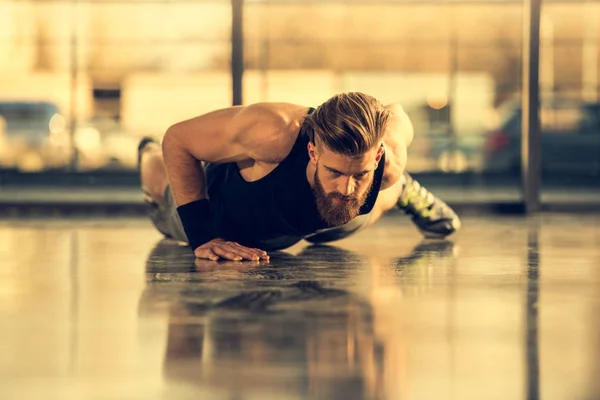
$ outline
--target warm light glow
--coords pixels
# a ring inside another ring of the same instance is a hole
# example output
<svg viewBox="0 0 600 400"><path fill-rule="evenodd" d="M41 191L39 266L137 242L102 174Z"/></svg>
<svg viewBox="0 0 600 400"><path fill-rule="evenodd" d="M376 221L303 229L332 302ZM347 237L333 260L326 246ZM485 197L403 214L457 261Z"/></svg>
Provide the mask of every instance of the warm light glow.
<svg viewBox="0 0 600 400"><path fill-rule="evenodd" d="M66 120L61 114L55 113L51 118L49 122L49 129L52 134L55 134L64 131L66 127Z"/></svg>
<svg viewBox="0 0 600 400"><path fill-rule="evenodd" d="M44 169L44 163L41 157L38 153L34 152L28 152L22 155L21 154L18 164L18 169L23 172L38 172Z"/></svg>
<svg viewBox="0 0 600 400"><path fill-rule="evenodd" d="M100 133L96 129L92 128L80 128L75 134L74 140L77 147L78 148L85 151L90 151L95 149L99 147L101 143Z"/></svg>
<svg viewBox="0 0 600 400"><path fill-rule="evenodd" d="M460 151L455 151L451 152L445 151L440 156L438 160L438 168L443 172L447 172L460 173L468 171L469 164L466 155Z"/></svg>
<svg viewBox="0 0 600 400"><path fill-rule="evenodd" d="M6 122L3 116L0 115L0 139L4 137L5 136Z"/></svg>
<svg viewBox="0 0 600 400"><path fill-rule="evenodd" d="M500 124L500 120L499 113L495 110L492 109L485 113L482 119L483 126L487 129L490 130L495 128Z"/></svg>
<svg viewBox="0 0 600 400"><path fill-rule="evenodd" d="M51 145L59 147L65 147L69 146L70 141L69 140L69 133L66 131L59 131L61 132L51 133L49 136L49 141Z"/></svg>
<svg viewBox="0 0 600 400"><path fill-rule="evenodd" d="M443 108L448 105L448 99L446 95L444 94L439 93L435 93L427 96L427 103L430 107L434 109L439 110Z"/></svg>

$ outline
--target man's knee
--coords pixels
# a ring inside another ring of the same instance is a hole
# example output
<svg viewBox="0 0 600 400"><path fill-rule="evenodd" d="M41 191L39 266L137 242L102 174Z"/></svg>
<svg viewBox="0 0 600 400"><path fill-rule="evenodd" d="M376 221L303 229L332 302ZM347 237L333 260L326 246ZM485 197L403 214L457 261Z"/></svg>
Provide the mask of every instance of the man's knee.
<svg viewBox="0 0 600 400"><path fill-rule="evenodd" d="M153 148L147 150L142 156L140 169L142 186L156 202L161 203L166 188L168 184L168 178L164 162L160 148L155 149Z"/></svg>

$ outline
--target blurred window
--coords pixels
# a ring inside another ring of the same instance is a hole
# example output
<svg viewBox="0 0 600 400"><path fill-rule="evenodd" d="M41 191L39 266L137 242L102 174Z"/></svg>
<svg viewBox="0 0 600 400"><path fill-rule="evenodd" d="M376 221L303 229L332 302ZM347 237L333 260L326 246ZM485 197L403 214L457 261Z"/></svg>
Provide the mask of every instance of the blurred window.
<svg viewBox="0 0 600 400"><path fill-rule="evenodd" d="M425 106L427 120L429 125L428 130L429 135L440 135L447 136L450 132L450 126L451 106L447 104L441 107L435 107L435 108L430 105Z"/></svg>
<svg viewBox="0 0 600 400"><path fill-rule="evenodd" d="M581 123L581 133L587 135L600 135L600 105L593 104L586 107L583 119Z"/></svg>
<svg viewBox="0 0 600 400"><path fill-rule="evenodd" d="M42 124L45 126L54 113L58 111L58 109L46 103L28 103L24 102L20 103L16 102L12 102L8 103L0 103L0 116L2 116L6 123L6 130L8 131L19 127L24 124L33 125Z"/></svg>
<svg viewBox="0 0 600 400"><path fill-rule="evenodd" d="M576 134L579 132L584 116L583 110L579 107L545 107L541 109L540 116L540 120L542 132L550 134Z"/></svg>

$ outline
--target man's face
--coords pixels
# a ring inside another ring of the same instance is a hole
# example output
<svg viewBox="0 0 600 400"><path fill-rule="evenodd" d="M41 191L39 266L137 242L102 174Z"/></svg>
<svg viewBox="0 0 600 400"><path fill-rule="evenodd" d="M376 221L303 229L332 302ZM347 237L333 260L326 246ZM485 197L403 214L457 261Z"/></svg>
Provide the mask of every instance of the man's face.
<svg viewBox="0 0 600 400"><path fill-rule="evenodd" d="M313 190L315 194L318 210L322 219L330 226L345 224L357 216L369 193L373 182L375 170L383 153L383 147L377 147L358 157L350 157L333 152L321 145L316 146L311 143L309 147L309 154L311 158L311 162L315 165L314 184Z"/></svg>

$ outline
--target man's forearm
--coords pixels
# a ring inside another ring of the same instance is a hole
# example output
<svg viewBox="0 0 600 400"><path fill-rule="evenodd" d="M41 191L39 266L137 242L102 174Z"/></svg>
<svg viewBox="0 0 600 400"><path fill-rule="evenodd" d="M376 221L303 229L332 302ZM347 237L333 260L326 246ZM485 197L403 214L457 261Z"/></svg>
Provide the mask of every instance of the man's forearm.
<svg viewBox="0 0 600 400"><path fill-rule="evenodd" d="M213 222L209 204L206 193L206 179L202 164L181 142L175 133L168 131L163 140L163 154L172 194L177 207L177 211L190 246L194 250L214 239Z"/></svg>
<svg viewBox="0 0 600 400"><path fill-rule="evenodd" d="M162 146L164 159L171 189L176 206L180 206L198 200L207 198L206 189L206 180L204 170L201 161L195 158L182 144L173 132L167 131L163 140Z"/></svg>

